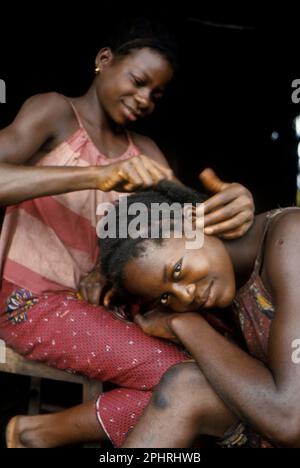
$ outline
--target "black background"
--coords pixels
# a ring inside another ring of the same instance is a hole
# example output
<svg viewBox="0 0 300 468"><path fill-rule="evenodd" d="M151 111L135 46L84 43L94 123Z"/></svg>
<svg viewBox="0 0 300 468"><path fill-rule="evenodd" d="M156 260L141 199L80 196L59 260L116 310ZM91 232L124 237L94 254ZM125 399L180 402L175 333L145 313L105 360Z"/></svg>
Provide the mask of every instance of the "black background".
<svg viewBox="0 0 300 468"><path fill-rule="evenodd" d="M296 10L287 12L273 5L265 12L253 6L253 2L245 2L237 9L229 8L229 1L221 7L213 2L161 2L86 1L82 2L41 2L34 4L3 1L0 6L0 78L5 80L7 87L7 104L0 104L0 129L11 122L25 99L39 92L57 91L70 96L80 95L86 91L94 76L94 56L103 45L103 38L112 23L125 15L130 16L145 14L164 18L175 32L180 43L181 55L181 68L176 80L154 116L139 127L141 131L152 136L163 150L180 179L190 185L200 188L197 178L198 171L209 165L227 180L241 182L248 186L254 195L258 212L278 206L295 204L297 168L297 143L293 126L294 117L300 113L300 106L291 102L292 81L300 77L299 32ZM0 446L3 446L4 426L11 415L26 412L28 393L28 378L1 374ZM53 387L47 380L43 389L43 399L64 406L71 406L80 402L79 390ZM277 131L280 137L272 142L271 133Z"/></svg>
<svg viewBox="0 0 300 468"><path fill-rule="evenodd" d="M12 3L1 6L0 55L0 78L7 82L7 104L0 104L0 127L7 125L14 117L24 100L31 95L41 92L57 91L72 97L84 93L93 79L94 57L103 44L103 38L113 22L124 16L151 15L165 19L180 41L181 65L180 71L168 94L154 115L137 129L154 138L163 150L178 176L184 182L200 189L197 173L206 166L212 166L225 180L242 182L249 187L255 198L258 212L281 205L286 206L295 203L297 167L297 143L292 121L300 111L300 106L291 102L292 81L300 77L297 37L297 15L292 11L287 14L273 6L265 13L254 7L252 2L236 9L205 2L145 2L141 3L104 1L86 2L40 2L35 5ZM278 131L279 138L273 142L271 134Z"/></svg>

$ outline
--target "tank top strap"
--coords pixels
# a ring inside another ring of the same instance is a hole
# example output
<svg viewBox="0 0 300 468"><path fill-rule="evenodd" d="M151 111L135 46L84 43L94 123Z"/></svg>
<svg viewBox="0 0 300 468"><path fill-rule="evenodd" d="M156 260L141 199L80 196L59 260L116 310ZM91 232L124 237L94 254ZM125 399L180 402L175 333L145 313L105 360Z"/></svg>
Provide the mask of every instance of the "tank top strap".
<svg viewBox="0 0 300 468"><path fill-rule="evenodd" d="M141 152L137 146L134 142L132 137L129 131L127 130L126 129L126 134L128 142L128 151L132 156L136 156L140 154Z"/></svg>
<svg viewBox="0 0 300 468"><path fill-rule="evenodd" d="M134 146L135 146L133 140L131 136L130 131L126 130L126 134L128 141L129 145Z"/></svg>
<svg viewBox="0 0 300 468"><path fill-rule="evenodd" d="M264 225L263 233L259 244L258 253L255 262L253 273L255 275L259 274L263 257L265 241L268 230L272 220L276 216L281 213L288 208L278 208L280 209L275 209L270 211L267 213Z"/></svg>
<svg viewBox="0 0 300 468"><path fill-rule="evenodd" d="M73 110L75 116L79 126L82 129L84 129L84 127L81 120L78 112L75 106L71 100L69 98L68 101L70 105Z"/></svg>

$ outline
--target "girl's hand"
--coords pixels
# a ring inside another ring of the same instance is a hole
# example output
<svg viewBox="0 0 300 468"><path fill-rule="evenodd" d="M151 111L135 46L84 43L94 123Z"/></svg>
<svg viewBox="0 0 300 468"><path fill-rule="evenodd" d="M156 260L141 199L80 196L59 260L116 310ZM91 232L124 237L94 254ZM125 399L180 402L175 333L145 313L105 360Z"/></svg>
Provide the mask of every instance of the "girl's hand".
<svg viewBox="0 0 300 468"><path fill-rule="evenodd" d="M86 276L81 279L79 285L79 291L83 299L92 304L99 305L101 293L105 283L105 281L99 271L99 269L95 269Z"/></svg>
<svg viewBox="0 0 300 468"><path fill-rule="evenodd" d="M177 343L179 342L170 327L170 320L178 314L173 311L163 308L158 308L150 311L145 314L146 315L136 314L134 317L134 322L147 334L153 336L170 340Z"/></svg>
<svg viewBox="0 0 300 468"><path fill-rule="evenodd" d="M239 183L226 183L219 179L212 169L208 168L199 174L199 179L205 188L209 191L215 194L204 203L204 211L205 215L204 220L205 227L204 232L209 235L218 235L224 239L235 239L245 234L252 224L254 217L254 205L253 198L249 190Z"/></svg>
<svg viewBox="0 0 300 468"><path fill-rule="evenodd" d="M143 155L139 155L127 160L101 167L97 179L97 188L105 192L112 190L115 190L121 192L130 192L138 190L142 190L156 184L163 179L171 180L173 176L171 169L169 169L159 164L153 160Z"/></svg>

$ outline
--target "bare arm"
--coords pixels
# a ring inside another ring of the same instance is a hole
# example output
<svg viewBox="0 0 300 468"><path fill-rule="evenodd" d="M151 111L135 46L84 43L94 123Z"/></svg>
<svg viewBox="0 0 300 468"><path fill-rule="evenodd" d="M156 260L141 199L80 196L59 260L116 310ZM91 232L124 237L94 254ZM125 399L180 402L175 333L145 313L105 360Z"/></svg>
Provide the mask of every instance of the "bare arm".
<svg viewBox="0 0 300 468"><path fill-rule="evenodd" d="M37 197L93 187L93 173L90 168L60 167L40 167L30 166L30 159L41 150L44 144L56 136L57 122L62 115L69 111L63 97L55 93L33 96L25 102L13 123L6 128L0 131L0 204L7 205Z"/></svg>
<svg viewBox="0 0 300 468"><path fill-rule="evenodd" d="M18 203L26 200L44 196L82 190L90 188L95 189L95 174L94 168L60 167L38 167L16 166L1 163L0 166L0 205L9 205Z"/></svg>
<svg viewBox="0 0 300 468"><path fill-rule="evenodd" d="M299 303L300 299L299 284L299 237L300 213L280 218L269 236L265 254L265 267L269 285L275 301L276 315L272 323L269 340L269 366L267 367L221 336L199 315L192 313L177 315L171 319L171 330L194 357L212 387L231 410L242 420L248 423L266 438L278 445L300 447L300 406L299 402L300 386L300 365L292 361L292 343L300 337Z"/></svg>
<svg viewBox="0 0 300 468"><path fill-rule="evenodd" d="M64 97L54 93L35 96L26 101L15 120L12 124L0 132L0 205L7 205L38 197L87 189L130 191L140 188L145 188L165 178L170 178L170 172L155 162L150 161L144 156L103 167L39 167L31 165L31 159L42 152L44 145L56 137L58 132L72 111Z"/></svg>

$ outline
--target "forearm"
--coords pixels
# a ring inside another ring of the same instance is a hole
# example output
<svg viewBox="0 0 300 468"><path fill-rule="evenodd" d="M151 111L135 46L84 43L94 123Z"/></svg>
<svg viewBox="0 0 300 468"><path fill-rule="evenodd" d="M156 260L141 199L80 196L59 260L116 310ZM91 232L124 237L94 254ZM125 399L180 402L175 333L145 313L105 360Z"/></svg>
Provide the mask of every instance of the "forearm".
<svg viewBox="0 0 300 468"><path fill-rule="evenodd" d="M88 189L96 189L95 167L45 167L10 165L12 164L0 164L0 205L9 205L18 203L33 198Z"/></svg>
<svg viewBox="0 0 300 468"><path fill-rule="evenodd" d="M273 376L268 369L237 346L215 331L202 317L195 314L191 317L183 314L172 319L171 326L174 333L193 356L212 387L225 403L237 416L241 420L248 423L260 433L270 440L280 443L282 436L282 429L290 426L290 416L284 396L276 386Z"/></svg>

